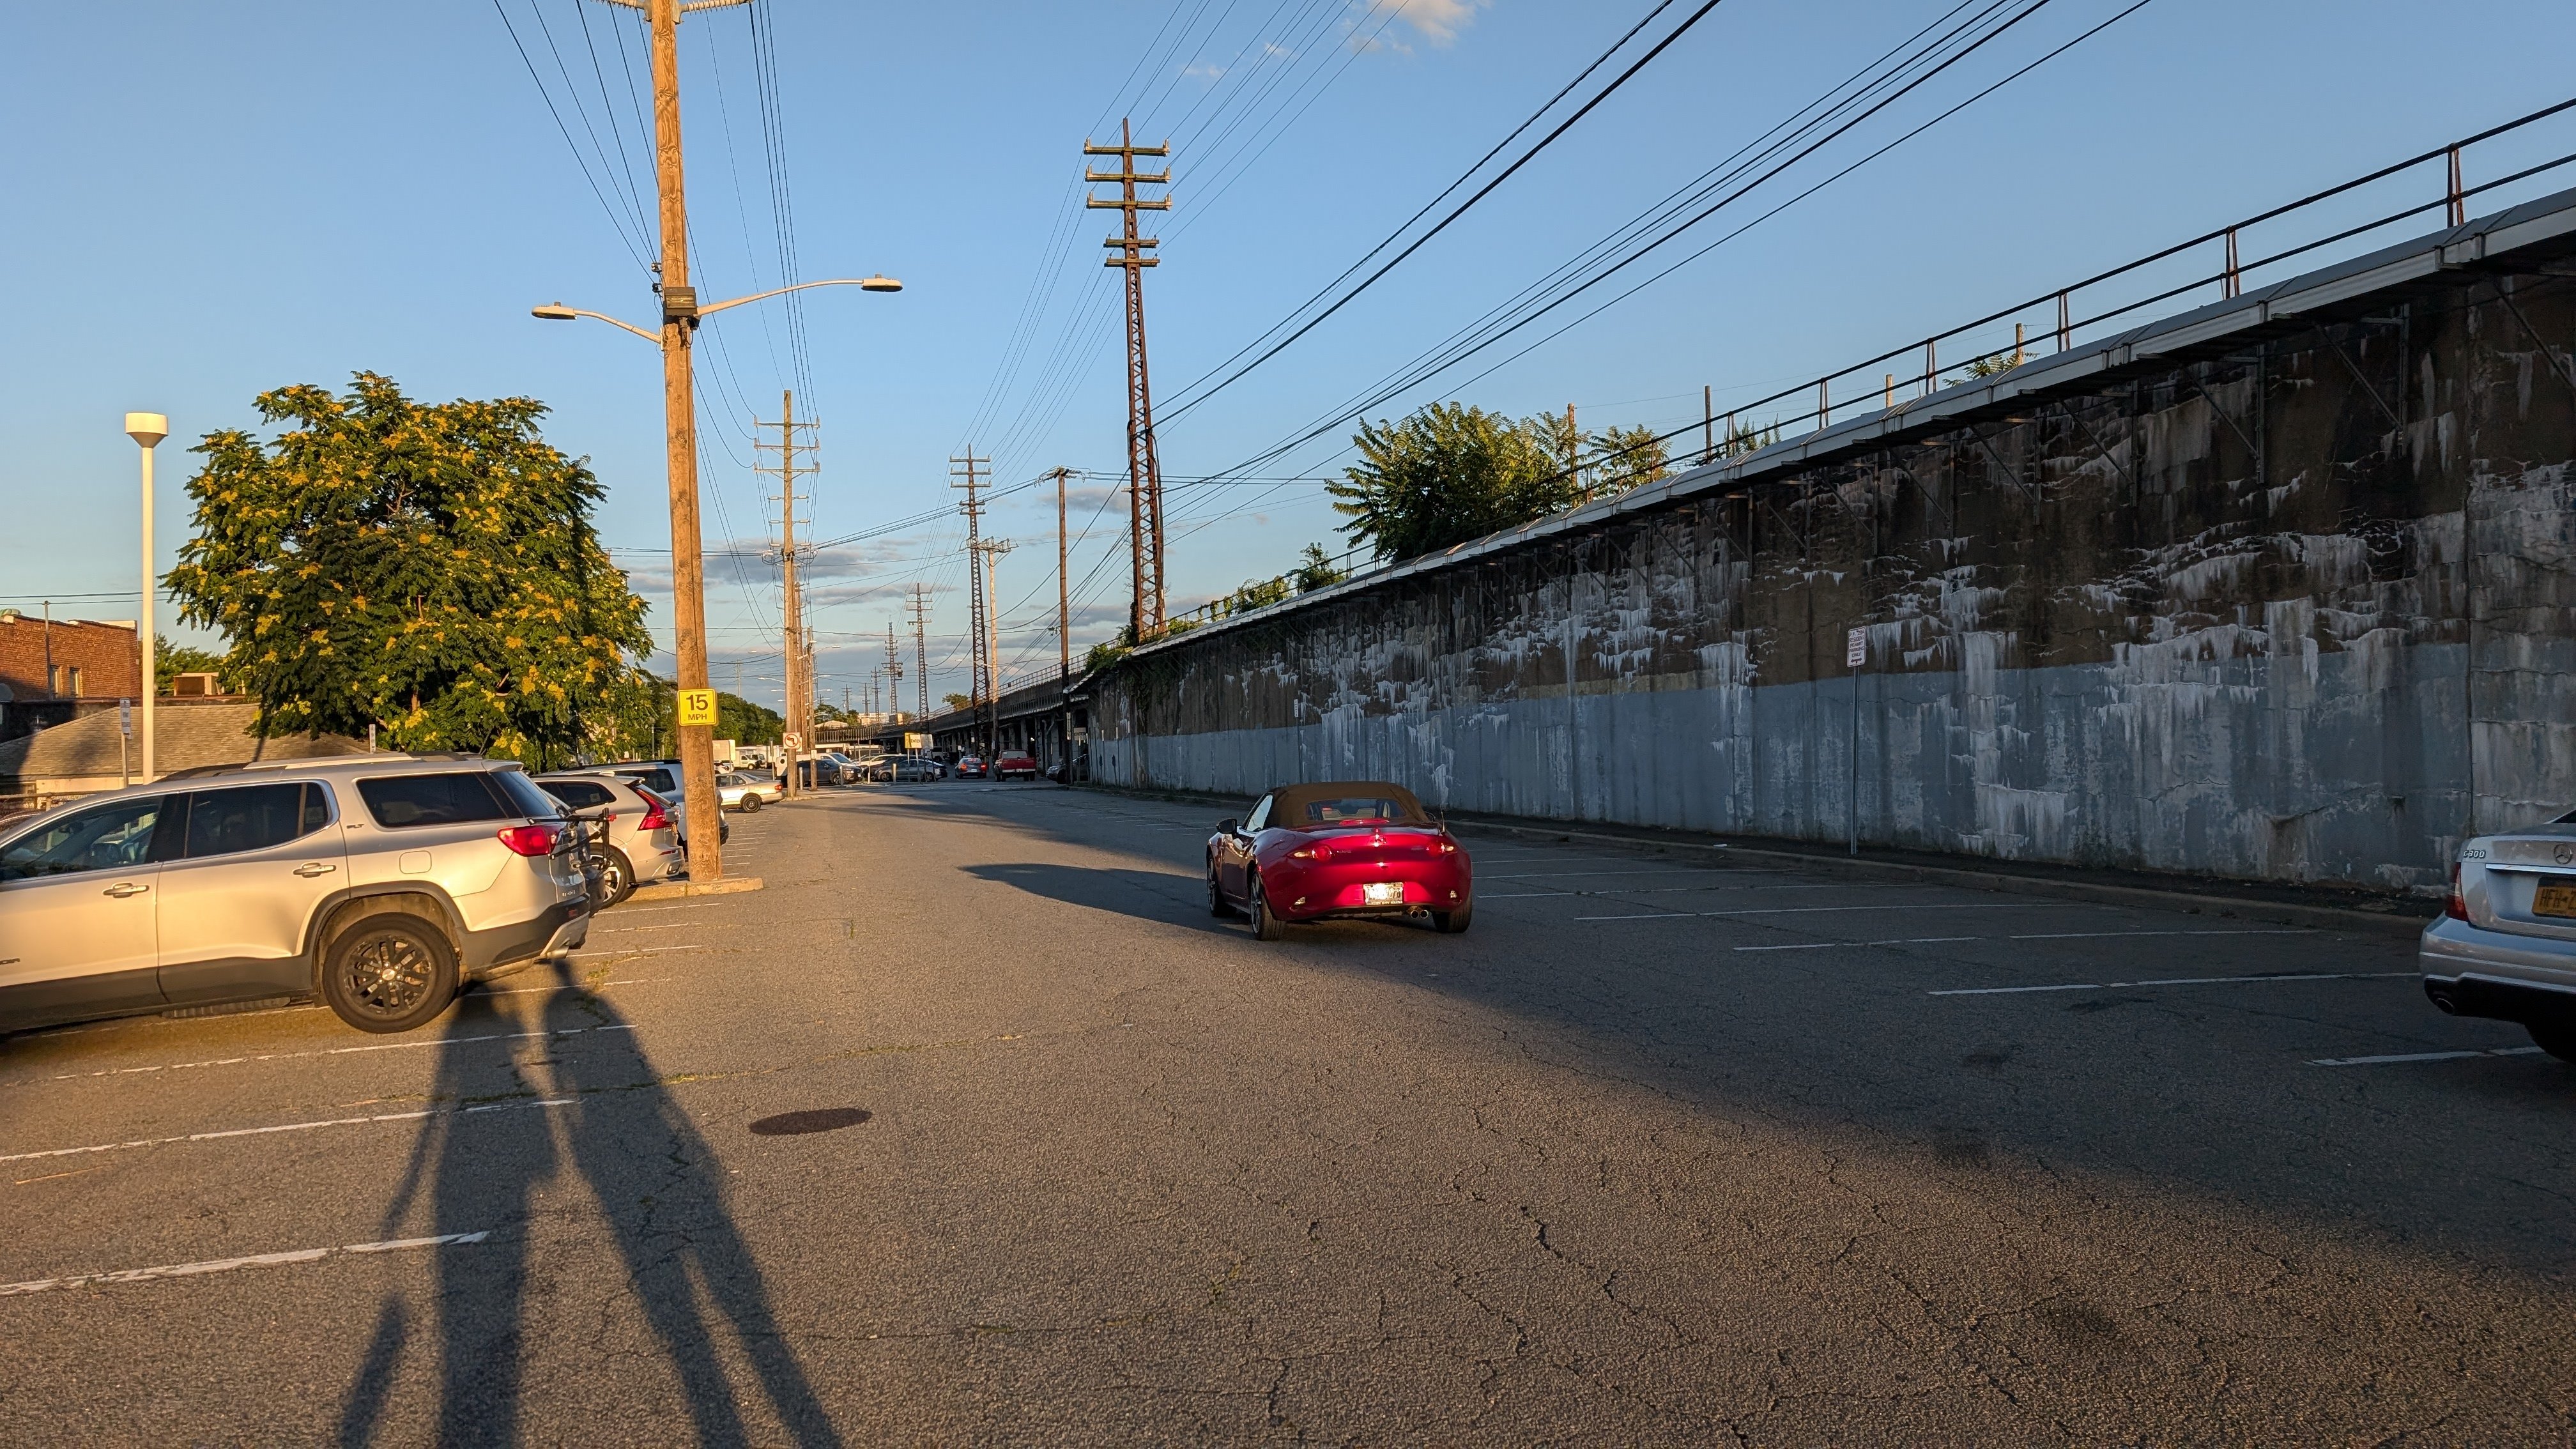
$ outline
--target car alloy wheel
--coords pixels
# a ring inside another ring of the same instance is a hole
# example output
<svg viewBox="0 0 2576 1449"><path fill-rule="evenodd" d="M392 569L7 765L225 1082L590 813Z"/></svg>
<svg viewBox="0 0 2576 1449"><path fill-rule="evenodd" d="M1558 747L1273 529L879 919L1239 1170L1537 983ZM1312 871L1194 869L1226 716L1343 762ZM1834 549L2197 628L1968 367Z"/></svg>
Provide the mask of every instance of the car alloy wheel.
<svg viewBox="0 0 2576 1449"><path fill-rule="evenodd" d="M756 792L749 792L744 795L738 807L740 813L757 813L762 806L762 796Z"/></svg>
<svg viewBox="0 0 2576 1449"><path fill-rule="evenodd" d="M1255 872L1250 877L1247 912L1255 938L1262 941L1273 942L1284 939L1287 924L1271 910L1260 876Z"/></svg>
<svg viewBox="0 0 2576 1449"><path fill-rule="evenodd" d="M622 851L609 847L592 855L599 868L601 907L605 908L621 903L631 895L634 888L632 867Z"/></svg>
<svg viewBox="0 0 2576 1449"><path fill-rule="evenodd" d="M346 1024L375 1034L408 1031L444 1012L460 987L454 957L442 935L426 923L404 915L365 917L332 944L321 982L326 1003Z"/></svg>

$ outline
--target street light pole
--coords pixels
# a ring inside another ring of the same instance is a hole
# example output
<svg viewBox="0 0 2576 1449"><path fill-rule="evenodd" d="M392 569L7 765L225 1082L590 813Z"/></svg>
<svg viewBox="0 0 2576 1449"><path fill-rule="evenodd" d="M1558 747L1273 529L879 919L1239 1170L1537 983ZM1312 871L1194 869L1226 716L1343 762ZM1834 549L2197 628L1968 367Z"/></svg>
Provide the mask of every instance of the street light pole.
<svg viewBox="0 0 2576 1449"><path fill-rule="evenodd" d="M142 703L140 759L142 780L147 783L155 779L155 723L154 698L157 691L157 670L154 607L157 582L154 543L155 488L154 483L155 448L169 433L166 415L132 412L125 415L125 432L141 447L141 591L138 633L141 673L139 688Z"/></svg>

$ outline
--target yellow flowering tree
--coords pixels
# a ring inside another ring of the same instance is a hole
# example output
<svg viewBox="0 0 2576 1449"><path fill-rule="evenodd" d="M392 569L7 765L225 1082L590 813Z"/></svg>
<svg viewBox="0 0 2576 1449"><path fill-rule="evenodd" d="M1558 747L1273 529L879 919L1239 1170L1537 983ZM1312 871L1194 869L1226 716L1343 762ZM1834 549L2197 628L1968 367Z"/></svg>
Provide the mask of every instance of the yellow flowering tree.
<svg viewBox="0 0 2576 1449"><path fill-rule="evenodd" d="M590 516L603 490L590 469L544 442L537 428L545 406L525 397L426 405L406 398L389 378L360 372L345 396L306 384L261 394L255 405L274 437L233 429L210 433L192 450L206 461L186 487L194 504L193 533L168 581L183 620L220 631L229 647L221 667L228 684L259 698L262 734L378 731L391 748L502 754L543 766L567 759L593 731L584 717L610 714L640 686L634 660L650 650L643 605L600 545Z"/></svg>

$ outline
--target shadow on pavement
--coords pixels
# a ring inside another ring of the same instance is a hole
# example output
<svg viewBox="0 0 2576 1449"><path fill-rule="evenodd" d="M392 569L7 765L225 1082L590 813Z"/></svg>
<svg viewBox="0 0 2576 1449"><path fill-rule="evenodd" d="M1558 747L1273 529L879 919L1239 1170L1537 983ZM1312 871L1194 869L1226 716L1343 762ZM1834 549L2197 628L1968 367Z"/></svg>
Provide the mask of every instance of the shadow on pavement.
<svg viewBox="0 0 2576 1449"><path fill-rule="evenodd" d="M2564 1144L2576 1070L2537 1055L2340 1074L2307 1061L2350 1051L2405 1053L2487 1041L2522 1046L2513 1028L2434 1015L2407 974L2414 953L2403 941L2284 933L2199 946L2082 951L2031 963L1948 961L1939 947L1737 955L1712 923L1652 921L1671 897L1599 889L1582 908L1491 910L1467 937L1411 940L1388 929L1291 928L1292 952L1257 946L1282 971L1404 972L1406 983L1515 1020L1527 1047L1700 1104L1836 1133L1858 1130L1934 1169L1955 1166L1943 1145L1975 1140L1978 1162L2102 1172L2189 1193L2222 1212L2248 1211L2374 1242L2551 1278L2576 1268L2576 1244L2559 1229L2576 1162ZM1138 830L1166 811L1177 826L1213 810L1108 798L1098 816L1073 808L1019 810L988 796L954 805L1024 836L1167 867L1102 869L1028 862L968 867L972 874L1082 906L1241 934L1240 924L1208 917L1195 842L1179 831ZM2327 987L1930 999L1927 989L2125 971L2144 976L2317 972L2396 973ZM2176 913L2140 924L2187 929L2226 925ZM2045 901L2012 907L2040 911L2111 909ZM1930 902L1960 896L1953 887L1910 887ZM1674 864L1639 854L1640 870Z"/></svg>
<svg viewBox="0 0 2576 1449"><path fill-rule="evenodd" d="M578 989L569 962L556 962L559 990L546 1000L549 1015L578 1013L579 1036L506 1044L488 1038L530 1029L484 994L467 995L449 1019L432 1100L464 1109L427 1119L387 1210L382 1236L395 1238L424 1192L432 1202L433 1234L488 1233L481 1242L436 1249L436 1334L441 1386L435 1433L408 1425L386 1431L385 1412L404 1354L414 1348L413 1313L399 1298L387 1300L342 1412L338 1442L350 1446L385 1439L507 1445L527 1437L528 1311L534 1301L559 1310L554 1273L532 1277L531 1230L539 1195L568 1167L590 1186L624 1269L623 1297L633 1311L607 1314L606 1335L639 1319L667 1361L691 1419L688 1430L621 1423L605 1436L737 1444L772 1441L776 1430L748 1424L728 1362L743 1365L789 1443L832 1446L841 1443L773 1316L763 1276L728 1212L712 1154L610 1003ZM508 1091L499 1079L510 1045L542 1049L548 1059Z"/></svg>

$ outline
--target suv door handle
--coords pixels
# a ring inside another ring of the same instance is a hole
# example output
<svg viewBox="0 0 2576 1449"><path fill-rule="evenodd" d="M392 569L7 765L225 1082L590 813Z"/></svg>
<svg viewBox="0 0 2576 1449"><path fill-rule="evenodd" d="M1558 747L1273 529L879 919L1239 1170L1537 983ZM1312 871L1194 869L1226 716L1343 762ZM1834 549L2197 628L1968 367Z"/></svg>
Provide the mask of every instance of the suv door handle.
<svg viewBox="0 0 2576 1449"><path fill-rule="evenodd" d="M317 862L308 862L293 871L297 876L310 879L337 870L335 865Z"/></svg>
<svg viewBox="0 0 2576 1449"><path fill-rule="evenodd" d="M103 894L111 897L124 898L144 893L151 888L147 885L130 882L121 882L104 890Z"/></svg>

